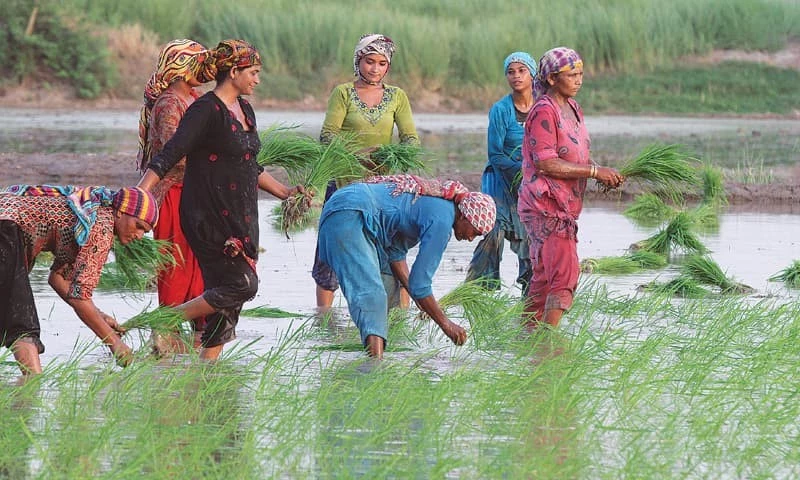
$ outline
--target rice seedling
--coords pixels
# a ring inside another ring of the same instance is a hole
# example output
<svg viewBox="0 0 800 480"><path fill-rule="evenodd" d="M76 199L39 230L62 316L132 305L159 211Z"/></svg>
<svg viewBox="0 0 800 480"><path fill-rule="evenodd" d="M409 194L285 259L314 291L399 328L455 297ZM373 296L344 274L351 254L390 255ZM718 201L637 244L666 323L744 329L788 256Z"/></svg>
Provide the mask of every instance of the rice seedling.
<svg viewBox="0 0 800 480"><path fill-rule="evenodd" d="M356 154L356 134L343 133L333 137L329 144L321 146L320 153L307 164L287 170L290 183L303 186L306 190L318 197L324 192L328 183L333 180L344 182L349 182L363 177L367 171L362 162L362 158ZM311 201L308 196L298 193L282 201L282 232L287 233L301 223L311 208Z"/></svg>
<svg viewBox="0 0 800 480"><path fill-rule="evenodd" d="M691 215L686 212L680 212L663 228L654 235L631 246L632 251L643 250L667 256L676 248L689 253L706 253L707 249L692 231L694 225L694 221Z"/></svg>
<svg viewBox="0 0 800 480"><path fill-rule="evenodd" d="M630 205L623 211L623 215L633 220L637 223L644 226L654 226L674 216L677 212L675 208L667 204L657 195L653 193L644 193L636 197L631 205Z"/></svg>
<svg viewBox="0 0 800 480"><path fill-rule="evenodd" d="M703 188L703 193L702 202L716 207L721 207L728 204L727 196L724 185L724 178L721 170L708 163L704 163L703 167L700 172Z"/></svg>
<svg viewBox="0 0 800 480"><path fill-rule="evenodd" d="M653 294L660 295L674 296L685 298L704 298L711 295L711 291L704 288L693 278L684 275L680 275L664 283L654 281L639 287L640 290Z"/></svg>
<svg viewBox="0 0 800 480"><path fill-rule="evenodd" d="M316 227L318 224L321 211L321 207L318 202L313 202L309 210L299 221L296 225L290 226L290 232L296 232ZM272 211L273 215L273 219L272 224L276 230L282 230L284 227L283 208L283 204L277 204Z"/></svg>
<svg viewBox="0 0 800 480"><path fill-rule="evenodd" d="M305 168L316 158L320 156L323 147L320 142L310 136L299 131L299 126L295 125L290 126L278 124L269 127L261 133L261 148L257 157L257 162L262 166L270 166L281 167L289 171L294 171Z"/></svg>
<svg viewBox="0 0 800 480"><path fill-rule="evenodd" d="M792 264L769 278L769 281L776 282L782 282L792 288L800 288L800 260L794 260Z"/></svg>
<svg viewBox="0 0 800 480"><path fill-rule="evenodd" d="M682 149L682 145L672 144L668 145L652 144L647 146L633 159L626 164L620 167L619 172L628 179L640 182L649 187L652 191L661 193L676 201L681 199L686 187L697 185L698 179L696 170L692 163L697 161Z"/></svg>
<svg viewBox="0 0 800 480"><path fill-rule="evenodd" d="M581 260L580 265L581 271L585 273L608 274L615 275L628 274L643 270L641 266L630 258L626 256L607 256L598 258L588 258Z"/></svg>
<svg viewBox="0 0 800 480"><path fill-rule="evenodd" d="M98 287L112 289L127 289L136 292L142 292L155 284L155 279L160 271L165 268L178 265L179 261L173 253L172 243L166 240L155 240L149 237L144 237L124 245L116 238L113 248L115 262L108 262L104 267Z"/></svg>
<svg viewBox="0 0 800 480"><path fill-rule="evenodd" d="M242 310L240 314L242 316L260 318L290 318L303 317L304 315L297 313L286 311L276 307L270 307L266 306L263 306Z"/></svg>
<svg viewBox="0 0 800 480"><path fill-rule="evenodd" d="M746 294L754 291L751 287L737 282L730 278L724 273L716 262L707 255L694 255L687 258L681 266L681 270L683 274L695 280L699 283L718 287L723 294Z"/></svg>
<svg viewBox="0 0 800 480"><path fill-rule="evenodd" d="M179 329L186 320L183 313L171 307L160 306L150 311L144 311L132 317L122 324L121 327L124 331L129 331L137 329L147 329L158 332L171 332Z"/></svg>
<svg viewBox="0 0 800 480"><path fill-rule="evenodd" d="M709 203L699 203L696 207L686 211L691 220L691 223L696 230L706 233L710 233L717 232L719 228L719 208Z"/></svg>
<svg viewBox="0 0 800 480"><path fill-rule="evenodd" d="M423 173L427 168L422 158L423 149L420 146L411 144L393 143L381 145L374 151L370 155L370 159L375 166L374 171L378 174L382 175L411 172L416 173Z"/></svg>
<svg viewBox="0 0 800 480"><path fill-rule="evenodd" d="M656 269L665 267L668 262L666 257L660 254L643 250L628 253L626 257L635 262L645 269Z"/></svg>

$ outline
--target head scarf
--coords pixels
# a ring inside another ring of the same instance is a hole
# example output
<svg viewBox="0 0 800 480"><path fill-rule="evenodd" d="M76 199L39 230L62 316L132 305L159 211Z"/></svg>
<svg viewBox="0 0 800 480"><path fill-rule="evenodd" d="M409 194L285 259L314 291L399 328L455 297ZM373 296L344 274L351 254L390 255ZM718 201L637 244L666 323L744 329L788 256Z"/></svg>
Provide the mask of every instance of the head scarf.
<svg viewBox="0 0 800 480"><path fill-rule="evenodd" d="M526 52L519 51L510 54L506 58L504 62L504 75L508 70L508 68L511 63L521 63L526 66L530 73L533 78L535 78L537 70L536 65L536 61Z"/></svg>
<svg viewBox="0 0 800 480"><path fill-rule="evenodd" d="M443 181L436 179L426 179L410 174L397 174L384 176L375 176L365 180L365 183L389 183L393 184L392 196L397 196L403 193L412 193L416 195L431 196L453 201L461 212L479 233L484 235L493 229L496 218L496 208L495 203L491 196L477 192L470 192L461 182L449 180Z"/></svg>
<svg viewBox="0 0 800 480"><path fill-rule="evenodd" d="M211 51L211 55L212 69L214 76L219 72L223 72L235 68L246 68L263 64L257 49L243 40L229 39L219 43L215 49Z"/></svg>
<svg viewBox="0 0 800 480"><path fill-rule="evenodd" d="M156 70L151 76L144 89L144 104L140 110L139 131L139 151L137 157L139 171L144 170L152 155L147 139L151 120L152 109L156 101L164 91L176 80L186 80L193 78L202 83L208 82L213 79L208 64L210 53L204 46L197 42L187 39L178 39L170 42L160 52Z"/></svg>
<svg viewBox="0 0 800 480"><path fill-rule="evenodd" d="M396 49L394 42L388 37L381 34L366 34L361 37L354 50L353 64L354 74L363 80L366 81L361 74L359 66L360 60L365 56L371 54L378 54L384 56L389 64Z"/></svg>
<svg viewBox="0 0 800 480"><path fill-rule="evenodd" d="M84 246L88 242L89 234L97 219L97 211L99 207L111 207L121 212L147 222L151 227L155 226L158 220L158 207L154 197L147 191L138 187L128 187L115 191L103 186L86 187L42 185L38 186L22 185L12 185L5 190L15 195L30 196L67 197L67 204L76 216L78 220L74 228L76 243L80 246Z"/></svg>
<svg viewBox="0 0 800 480"><path fill-rule="evenodd" d="M539 61L538 73L534 82L534 98L538 99L546 92L549 87L547 80L548 76L552 73L559 73L565 71L569 71L583 66L583 62L578 53L573 50L566 47L556 47L546 52Z"/></svg>

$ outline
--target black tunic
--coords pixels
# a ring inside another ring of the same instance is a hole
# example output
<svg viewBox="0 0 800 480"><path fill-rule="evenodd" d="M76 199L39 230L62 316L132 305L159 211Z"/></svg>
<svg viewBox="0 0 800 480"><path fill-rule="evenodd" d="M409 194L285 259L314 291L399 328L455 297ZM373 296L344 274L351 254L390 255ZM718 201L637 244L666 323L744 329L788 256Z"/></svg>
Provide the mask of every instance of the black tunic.
<svg viewBox="0 0 800 480"><path fill-rule="evenodd" d="M180 224L202 267L203 260L212 262L222 256L225 242L232 237L241 240L245 254L253 260L257 260L259 235L257 201L258 193L258 175L264 170L256 161L260 146L254 111L249 103L240 97L239 102L250 130L246 132L223 102L212 92L208 92L190 105L172 138L150 162L149 167L162 178L183 156L187 157L186 170L180 208Z"/></svg>

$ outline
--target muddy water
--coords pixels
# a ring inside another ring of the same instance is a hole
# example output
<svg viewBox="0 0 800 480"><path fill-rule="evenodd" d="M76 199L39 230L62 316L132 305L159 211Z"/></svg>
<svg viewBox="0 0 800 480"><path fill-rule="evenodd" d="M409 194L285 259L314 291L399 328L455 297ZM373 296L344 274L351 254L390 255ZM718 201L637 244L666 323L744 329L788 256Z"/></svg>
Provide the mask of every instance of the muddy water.
<svg viewBox="0 0 800 480"><path fill-rule="evenodd" d="M758 290L751 298L758 299L765 295L787 298L797 297L798 293L766 279L789 265L793 259L800 259L800 215L771 214L722 214L718 232L700 237L704 244L712 251L711 255L728 275ZM258 267L261 282L258 295L245 308L267 305L302 314L306 318L314 314L314 284L310 276L317 231L313 228L294 234L288 239L273 227L271 212L278 202L274 200L262 200L260 204L261 218L261 246L266 250L261 256ZM54 294L47 284L46 269L37 266L32 277L39 313L42 318L42 339L47 347L43 362L60 361L70 356L76 345L88 345L89 353L84 360L88 362L106 362L109 358L90 330L82 324L70 308ZM653 234L656 229L643 229L633 224L614 208L588 206L580 219L579 254L580 258L622 255L626 247ZM255 342L251 348L257 353L265 353L305 319L265 319L241 318L236 342ZM434 293L438 298L462 282L476 242L460 242L452 238L434 280ZM99 307L123 320L157 303L155 293L149 293L138 297L112 292L96 291L95 300ZM674 266L664 270L624 276L584 275L583 280L595 279L608 285L610 290L624 295L635 295L637 286L655 279L662 281L675 274ZM507 247L501 269L503 280L510 285L516 275L516 259ZM342 296L338 293L334 304L341 324L347 328L355 328L348 323L346 305ZM436 342L436 347L447 347L447 342ZM141 346L140 339L133 338L134 345ZM564 321L564 328L569 328L569 316ZM510 286L508 291L517 292L516 287Z"/></svg>

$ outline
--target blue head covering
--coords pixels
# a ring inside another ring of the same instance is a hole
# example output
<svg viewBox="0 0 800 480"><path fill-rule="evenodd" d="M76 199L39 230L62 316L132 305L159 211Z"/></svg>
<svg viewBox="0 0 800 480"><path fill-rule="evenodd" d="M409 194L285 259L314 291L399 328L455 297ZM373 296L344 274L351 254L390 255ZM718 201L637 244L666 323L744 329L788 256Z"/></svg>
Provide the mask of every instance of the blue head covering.
<svg viewBox="0 0 800 480"><path fill-rule="evenodd" d="M507 71L510 64L516 62L524 64L528 69L532 77L536 78L537 69L536 64L537 64L536 60L532 58L530 54L525 52L520 51L509 54L506 58L504 62L504 75Z"/></svg>

